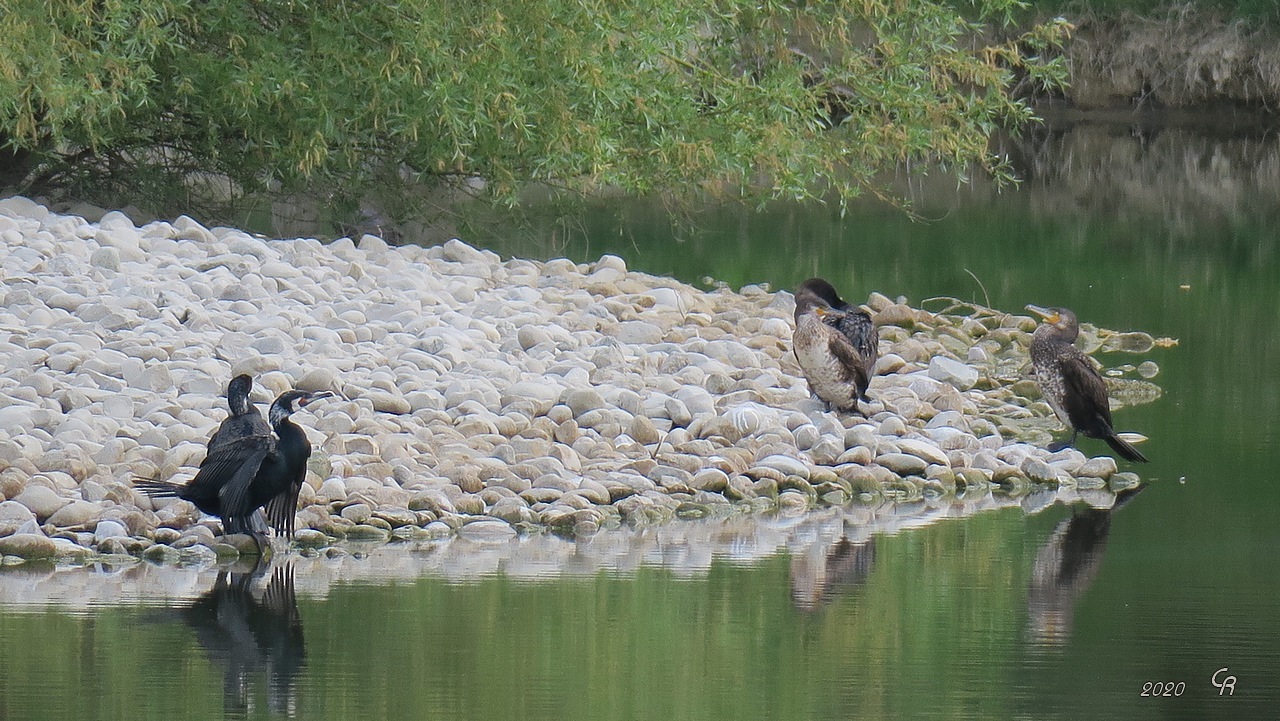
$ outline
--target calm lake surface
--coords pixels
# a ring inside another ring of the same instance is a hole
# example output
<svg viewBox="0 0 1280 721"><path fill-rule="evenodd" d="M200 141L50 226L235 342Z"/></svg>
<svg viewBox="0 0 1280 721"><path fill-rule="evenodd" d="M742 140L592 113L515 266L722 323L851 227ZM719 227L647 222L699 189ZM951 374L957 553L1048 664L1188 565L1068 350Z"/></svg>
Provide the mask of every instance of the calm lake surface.
<svg viewBox="0 0 1280 721"><path fill-rule="evenodd" d="M949 295L1014 311L1029 303L1070 306L1084 322L1178 338L1179 345L1146 355L1160 365L1161 400L1117 413L1117 426L1150 436L1142 449L1153 461L1136 469L1149 484L1110 512L1077 506L1010 507L894 532L838 538L758 557L723 554L700 564L652 553L606 570L488 572L453 561L389 569L387 559L302 559L256 576L205 571L147 575L146 569L80 571L63 599L25 592L54 582L48 569L0 568L0 647L0 720L225 718L380 719L1224 719L1275 718L1280 705L1280 532L1274 518L1280 503L1280 390L1280 149L1273 137L1214 138L1182 132L1083 126L1013 148L1029 181L1017 189L963 188L941 177L910 185L923 225L879 205L856 206L842 217L836 208L775 205L762 212L720 206L695 212L696 233L674 225L657 204L605 208L581 226L542 225L470 240L509 256L592 260L608 252L649 273L785 288L818 273L855 300L875 290L912 301ZM1156 683L1172 683L1175 697L1152 697ZM1085 453L1106 453L1103 443L1082 438Z"/></svg>

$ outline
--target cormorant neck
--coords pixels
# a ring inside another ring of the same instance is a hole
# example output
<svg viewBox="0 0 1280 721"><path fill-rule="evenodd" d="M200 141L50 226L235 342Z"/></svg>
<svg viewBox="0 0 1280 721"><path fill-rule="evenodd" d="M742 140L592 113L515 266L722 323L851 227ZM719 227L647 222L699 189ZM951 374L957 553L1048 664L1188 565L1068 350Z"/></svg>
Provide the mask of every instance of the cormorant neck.
<svg viewBox="0 0 1280 721"><path fill-rule="evenodd" d="M796 307L795 312L795 317L798 318L802 315L810 313L816 308L821 307L829 309L836 309L829 302L807 288L803 288L795 296Z"/></svg>
<svg viewBox="0 0 1280 721"><path fill-rule="evenodd" d="M269 423L274 428L289 423L289 419L293 411L286 405L278 403L273 403L269 411Z"/></svg>
<svg viewBox="0 0 1280 721"><path fill-rule="evenodd" d="M1033 335L1033 340L1037 337L1052 340L1056 340L1068 343L1074 343L1079 333L1078 326L1070 326L1066 328L1060 328L1054 325L1048 324L1041 324L1036 330Z"/></svg>
<svg viewBox="0 0 1280 721"><path fill-rule="evenodd" d="M238 416L243 415L249 412L251 407L247 396L229 396L228 403L232 416Z"/></svg>

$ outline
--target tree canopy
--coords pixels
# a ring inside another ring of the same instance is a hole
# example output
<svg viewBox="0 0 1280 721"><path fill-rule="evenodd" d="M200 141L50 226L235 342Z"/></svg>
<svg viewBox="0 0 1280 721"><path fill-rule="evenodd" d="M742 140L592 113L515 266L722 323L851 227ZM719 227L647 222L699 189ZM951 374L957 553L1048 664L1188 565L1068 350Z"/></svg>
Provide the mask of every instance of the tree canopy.
<svg viewBox="0 0 1280 721"><path fill-rule="evenodd" d="M852 0L841 2L708 0L532 0L517 3L422 0L364 3L339 0L0 0L0 140L26 161L19 189L55 179L67 183L132 176L193 189L192 176L224 178L241 191L332 186L355 190L388 177L482 180L496 197L509 198L532 182L584 191L614 187L630 192L708 190L757 197L809 198L832 193L844 200L876 187L875 174L907 162L1002 170L986 144L993 129L1027 122L1031 112L1010 93L1013 81L1061 82L1064 69L1041 54L1065 34L1066 23L1054 22L997 43L982 28L1002 27L1019 4L1012 0Z"/></svg>

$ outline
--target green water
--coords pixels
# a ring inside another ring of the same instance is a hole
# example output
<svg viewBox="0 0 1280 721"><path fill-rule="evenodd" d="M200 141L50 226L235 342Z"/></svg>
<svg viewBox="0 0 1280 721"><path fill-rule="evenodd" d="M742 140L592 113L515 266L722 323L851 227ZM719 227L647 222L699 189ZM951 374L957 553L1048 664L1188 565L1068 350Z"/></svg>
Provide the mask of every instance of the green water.
<svg viewBox="0 0 1280 721"><path fill-rule="evenodd" d="M1015 310L1028 303L1069 306L1086 322L1178 338L1177 347L1152 351L1165 395L1156 403L1120 411L1117 425L1146 435L1145 489L1111 514L1057 505L1031 516L1014 507L882 536L830 556L828 585L817 600L796 591L798 558L783 552L749 564L716 559L706 571L684 572L653 558L636 570L539 577L440 572L382 581L376 572L323 584L308 582L328 561L298 559L296 612L231 593L203 612L182 609L214 586L214 571L195 574L159 608L135 592L129 604L97 603L74 611L16 600L0 606L0 719L302 718L307 719L894 719L1273 718L1280 705L1280 531L1276 530L1280 341L1280 198L1276 198L1274 140L1266 153L1175 137L1180 152L1202 164L1164 164L1143 180L1142 160L1158 150L1133 140L1134 171L1101 164L1124 179L1042 172L1017 191L928 191L918 199L929 224L910 223L893 210L859 206L844 216L826 208L712 208L695 214L699 233L676 229L654 205L632 204L618 215L602 212L570 234L557 225L479 239L504 255L590 259L613 252L645 272L782 288L819 273L858 300L874 290L913 301L946 294ZM48 580L48 571L4 570L0 590L10 600ZM1043 151L1057 168L1081 164L1064 141ZM1145 682L1183 682L1179 697L1143 697ZM1210 677L1224 666L1237 679L1234 694L1220 696ZM1236 158L1228 174L1188 180L1223 157ZM1065 556L1047 578L1036 570L1056 548ZM1102 443L1083 439L1085 452L1105 453Z"/></svg>

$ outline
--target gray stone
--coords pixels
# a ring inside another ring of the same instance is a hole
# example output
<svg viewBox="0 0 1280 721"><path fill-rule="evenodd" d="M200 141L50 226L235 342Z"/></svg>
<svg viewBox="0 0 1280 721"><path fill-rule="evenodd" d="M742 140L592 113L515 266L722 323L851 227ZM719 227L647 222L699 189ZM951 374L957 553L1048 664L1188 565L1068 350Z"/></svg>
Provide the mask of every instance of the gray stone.
<svg viewBox="0 0 1280 721"><path fill-rule="evenodd" d="M328 368L313 368L307 372L294 383L295 388L312 392L325 391L336 391L339 387L336 374Z"/></svg>
<svg viewBox="0 0 1280 721"><path fill-rule="evenodd" d="M525 325L520 327L517 333L517 340L522 350L527 350L541 344L553 342L550 334L544 329L540 327L532 325Z"/></svg>
<svg viewBox="0 0 1280 721"><path fill-rule="evenodd" d="M340 516L357 524L366 523L372 516L372 509L368 505L361 503L355 503L342 508Z"/></svg>
<svg viewBox="0 0 1280 721"><path fill-rule="evenodd" d="M489 511L489 515L512 524L521 523L532 523L537 519L522 498L504 498L495 503Z"/></svg>
<svg viewBox="0 0 1280 721"><path fill-rule="evenodd" d="M342 479L337 477L326 479L316 493L317 499L330 502L335 501L343 501L347 500L347 492L345 484Z"/></svg>
<svg viewBox="0 0 1280 721"><path fill-rule="evenodd" d="M445 260L458 263L481 263L485 262L485 258L482 252L473 247L468 245L462 241L455 238L448 241L442 246L442 256Z"/></svg>
<svg viewBox="0 0 1280 721"><path fill-rule="evenodd" d="M386 521L393 529L411 525L416 525L417 521L417 514L406 509L388 505L381 505L373 511L373 517Z"/></svg>
<svg viewBox="0 0 1280 721"><path fill-rule="evenodd" d="M895 416L891 416L882 421L877 431L878 435L886 437L891 436L904 436L907 432L907 428L901 417Z"/></svg>
<svg viewBox="0 0 1280 721"><path fill-rule="evenodd" d="M258 545L258 541L252 535L241 533L227 534L222 537L223 544L227 545L234 549L239 556L253 556L260 555L262 550Z"/></svg>
<svg viewBox="0 0 1280 721"><path fill-rule="evenodd" d="M470 493L462 493L453 502L458 513L469 515L478 515L483 514L485 506L483 501L478 495Z"/></svg>
<svg viewBox="0 0 1280 721"><path fill-rule="evenodd" d="M1023 475L1033 482L1042 483L1057 483L1057 474L1054 468L1040 458L1028 455L1024 458L1019 467Z"/></svg>
<svg viewBox="0 0 1280 721"><path fill-rule="evenodd" d="M13 556L30 560L53 558L57 555L58 548L54 541L43 535L27 533L21 533L8 536L0 537L0 556Z"/></svg>
<svg viewBox="0 0 1280 721"><path fill-rule="evenodd" d="M687 386L676 391L673 397L684 403L689 413L694 416L715 414L714 399L708 391L701 387Z"/></svg>
<svg viewBox="0 0 1280 721"><path fill-rule="evenodd" d="M98 504L80 500L75 500L53 513L46 521L59 529L74 526L83 526L95 520L102 514L103 510Z"/></svg>
<svg viewBox="0 0 1280 721"><path fill-rule="evenodd" d="M408 401L401 395L384 392L374 391L363 396L372 402L373 408L376 412L381 412L395 414L406 414L410 413L412 409Z"/></svg>
<svg viewBox="0 0 1280 721"><path fill-rule="evenodd" d="M0 536L13 534L26 523L37 520L35 514L25 506L15 501L9 500L0 503Z"/></svg>
<svg viewBox="0 0 1280 721"><path fill-rule="evenodd" d="M656 344L662 342L663 332L661 328L651 323L644 321L626 321L618 324L614 337L621 343L628 345Z"/></svg>
<svg viewBox="0 0 1280 721"><path fill-rule="evenodd" d="M384 543L390 539L390 531L376 526L365 524L358 524L351 527L346 530L346 537L348 541L371 542Z"/></svg>
<svg viewBox="0 0 1280 721"><path fill-rule="evenodd" d="M308 528L296 531L294 535L294 540L295 544L302 548L322 548L329 545L329 539L327 535L320 531Z"/></svg>
<svg viewBox="0 0 1280 721"><path fill-rule="evenodd" d="M556 405L561 396L561 390L551 383L532 381L522 381L511 385L501 394L500 401L503 408L522 402L526 402L530 404L533 415L543 415Z"/></svg>
<svg viewBox="0 0 1280 721"><path fill-rule="evenodd" d="M111 538L126 538L130 536L124 525L117 521L113 520L105 520L97 522L94 532L94 537L95 543L100 543L105 540ZM212 538L211 532L209 537Z"/></svg>
<svg viewBox="0 0 1280 721"><path fill-rule="evenodd" d="M876 464L890 471L899 476L914 475L922 475L929 464L924 459L917 456L901 453L887 453L879 456L875 459Z"/></svg>
<svg viewBox="0 0 1280 721"><path fill-rule="evenodd" d="M807 480L810 476L809 468L803 461L784 455L771 455L757 461L756 466L774 469L786 476L797 476Z"/></svg>
<svg viewBox="0 0 1280 721"><path fill-rule="evenodd" d="M433 521L424 526L423 529L427 538L446 538L455 534L451 526L441 521Z"/></svg>
<svg viewBox="0 0 1280 721"><path fill-rule="evenodd" d="M158 543L144 550L140 556L144 560L159 565L164 565L175 564L179 562L182 556L180 551L171 546Z"/></svg>
<svg viewBox="0 0 1280 721"><path fill-rule="evenodd" d="M881 326L890 325L911 328L915 326L917 319L916 310L900 302L879 310L874 317L876 325Z"/></svg>
<svg viewBox="0 0 1280 721"><path fill-rule="evenodd" d="M1083 477L1090 477L1107 479L1117 472L1117 464L1115 460L1108 456L1091 457L1083 463L1076 472L1075 475Z"/></svg>
<svg viewBox="0 0 1280 721"><path fill-rule="evenodd" d="M975 386L979 378L978 370L961 362L942 356L935 356L929 361L928 374L930 378L948 383L961 390L969 390Z"/></svg>
<svg viewBox="0 0 1280 721"><path fill-rule="evenodd" d="M105 270L116 272L120 270L121 257L119 250L113 247L103 247L94 251L90 258L90 264L95 267Z"/></svg>
<svg viewBox="0 0 1280 721"><path fill-rule="evenodd" d="M897 441L898 449L902 452L922 458L928 462L950 467L950 462L946 454L940 449L924 441L908 438L902 438Z"/></svg>
<svg viewBox="0 0 1280 721"><path fill-rule="evenodd" d="M724 493L728 487L729 477L724 471L714 468L710 468L697 472L689 482L689 486L694 489L718 493Z"/></svg>
<svg viewBox="0 0 1280 721"><path fill-rule="evenodd" d="M24 491L17 496L13 500L29 509L39 520L44 521L64 506L70 503L71 499L63 498L50 488L40 485L29 485Z"/></svg>
<svg viewBox="0 0 1280 721"><path fill-rule="evenodd" d="M597 271L601 269L608 268L615 270L620 274L624 274L628 272L625 260L618 256L609 254L605 254L596 262L595 267Z"/></svg>
<svg viewBox="0 0 1280 721"><path fill-rule="evenodd" d="M561 394L559 402L569 407L575 417L582 415L588 411L606 408L606 403L599 392L590 388L573 388L565 391Z"/></svg>
<svg viewBox="0 0 1280 721"><path fill-rule="evenodd" d="M484 543L505 542L515 537L517 533L511 525L504 521L496 519L487 519L464 524L458 531L459 537L472 541Z"/></svg>

